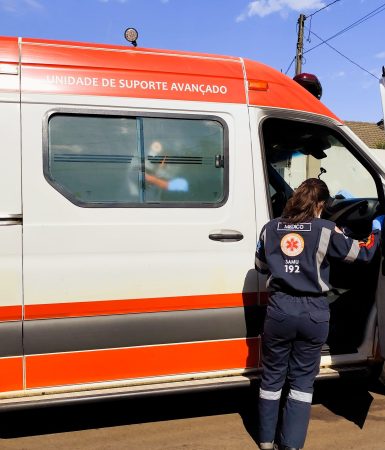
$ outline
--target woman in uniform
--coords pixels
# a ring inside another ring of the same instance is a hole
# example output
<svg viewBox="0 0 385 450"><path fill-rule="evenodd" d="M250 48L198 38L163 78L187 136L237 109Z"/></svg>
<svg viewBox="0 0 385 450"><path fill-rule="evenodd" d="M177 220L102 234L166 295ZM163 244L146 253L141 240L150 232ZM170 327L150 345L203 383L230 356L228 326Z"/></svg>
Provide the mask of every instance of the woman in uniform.
<svg viewBox="0 0 385 450"><path fill-rule="evenodd" d="M314 380L319 371L319 367L322 347L328 336L330 314L326 294L331 287L329 283L329 256L350 263L357 261L369 262L374 255L379 244L380 226L363 242L352 239L344 235L333 222L319 218L329 195L328 187L322 180L311 178L303 182L288 201L281 217L270 221L263 227L257 247L255 265L259 272L268 274L267 287L271 290L262 340L262 360L263 372L259 396L259 441L261 450L277 449L296 450L304 446L310 415ZM277 434L277 425L282 388L286 380L288 383L289 391L283 411L280 429ZM273 444L276 436L280 439L278 444ZM378 220L373 223L382 223Z"/></svg>

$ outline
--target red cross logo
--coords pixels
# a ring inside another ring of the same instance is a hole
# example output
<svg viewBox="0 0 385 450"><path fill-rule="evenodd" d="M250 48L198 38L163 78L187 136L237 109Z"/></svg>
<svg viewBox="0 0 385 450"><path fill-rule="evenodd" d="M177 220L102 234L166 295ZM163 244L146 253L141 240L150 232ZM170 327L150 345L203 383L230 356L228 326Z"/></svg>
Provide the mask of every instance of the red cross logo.
<svg viewBox="0 0 385 450"><path fill-rule="evenodd" d="M289 233L284 236L281 240L281 249L284 254L288 256L296 256L300 254L303 250L304 248L304 240L302 236L296 233Z"/></svg>

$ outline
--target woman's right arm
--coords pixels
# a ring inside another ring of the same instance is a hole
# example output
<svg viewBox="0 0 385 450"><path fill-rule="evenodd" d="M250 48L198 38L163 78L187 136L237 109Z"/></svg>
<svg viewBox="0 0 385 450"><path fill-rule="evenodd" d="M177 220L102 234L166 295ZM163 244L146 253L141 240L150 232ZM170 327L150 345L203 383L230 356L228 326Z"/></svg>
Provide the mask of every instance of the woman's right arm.
<svg viewBox="0 0 385 450"><path fill-rule="evenodd" d="M369 263L375 254L380 243L380 238L381 234L380 230L374 230L370 235L367 240L363 241L353 239L345 235L338 229L332 231L328 253L330 257L336 258L348 263L359 262Z"/></svg>

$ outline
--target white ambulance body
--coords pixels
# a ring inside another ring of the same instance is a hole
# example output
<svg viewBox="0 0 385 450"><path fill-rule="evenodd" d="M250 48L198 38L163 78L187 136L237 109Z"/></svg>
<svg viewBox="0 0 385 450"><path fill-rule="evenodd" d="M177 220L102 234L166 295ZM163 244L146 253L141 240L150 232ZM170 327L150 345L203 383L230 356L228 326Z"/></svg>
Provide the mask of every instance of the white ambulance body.
<svg viewBox="0 0 385 450"><path fill-rule="evenodd" d="M254 253L259 230L271 217L279 215L291 191L307 177L320 175L328 184L334 199L326 214L357 237L365 236L374 216L384 211L383 172L357 137L319 101L291 79L261 64L233 57L29 39L0 38L0 108L2 136L0 176L0 391L0 407L12 408L58 401L85 400L91 396L134 395L176 388L211 387L230 382L246 383L260 372L260 336L266 301L265 280L254 271ZM379 360L376 303L382 305L381 292L376 292L378 262L367 267L335 267L335 290L331 300L332 316L330 337L323 356L320 376L337 376L341 371L367 367L371 362Z"/></svg>

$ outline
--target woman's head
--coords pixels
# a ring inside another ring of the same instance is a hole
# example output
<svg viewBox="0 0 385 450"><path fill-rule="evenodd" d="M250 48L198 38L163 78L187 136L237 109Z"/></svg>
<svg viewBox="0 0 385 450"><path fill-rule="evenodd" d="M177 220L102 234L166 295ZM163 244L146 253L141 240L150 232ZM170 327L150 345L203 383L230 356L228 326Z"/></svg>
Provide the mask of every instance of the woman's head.
<svg viewBox="0 0 385 450"><path fill-rule="evenodd" d="M306 222L316 217L321 213L325 203L328 199L330 194L327 185L322 180L315 178L310 178L301 183L301 184L294 192L292 196L287 203L281 217L293 223Z"/></svg>

